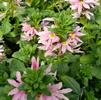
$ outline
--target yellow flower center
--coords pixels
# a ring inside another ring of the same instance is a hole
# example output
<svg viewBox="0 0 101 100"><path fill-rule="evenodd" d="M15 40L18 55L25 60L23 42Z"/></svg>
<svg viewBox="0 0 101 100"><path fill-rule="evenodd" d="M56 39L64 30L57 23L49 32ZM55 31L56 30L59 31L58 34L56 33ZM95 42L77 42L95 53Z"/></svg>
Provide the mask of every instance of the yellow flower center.
<svg viewBox="0 0 101 100"><path fill-rule="evenodd" d="M49 34L49 36L51 39L55 38L56 35L54 33L50 33L52 34Z"/></svg>
<svg viewBox="0 0 101 100"><path fill-rule="evenodd" d="M75 38L75 34L74 33L70 33L69 36L74 39Z"/></svg>
<svg viewBox="0 0 101 100"><path fill-rule="evenodd" d="M65 41L61 43L64 45L66 45L66 41Z"/></svg>
<svg viewBox="0 0 101 100"><path fill-rule="evenodd" d="M80 3L83 4L83 0L80 0Z"/></svg>

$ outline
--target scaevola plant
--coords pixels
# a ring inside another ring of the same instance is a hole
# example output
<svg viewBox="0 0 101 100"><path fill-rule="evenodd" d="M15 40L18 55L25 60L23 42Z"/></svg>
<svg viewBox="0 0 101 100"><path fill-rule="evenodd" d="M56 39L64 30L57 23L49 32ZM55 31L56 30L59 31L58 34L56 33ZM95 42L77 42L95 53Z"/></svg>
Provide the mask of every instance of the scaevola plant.
<svg viewBox="0 0 101 100"><path fill-rule="evenodd" d="M67 100L68 98L63 95L65 94L72 91L70 88L65 89L61 90L60 89L62 88L62 84L61 82L55 85L54 83L56 75L56 73L53 73L51 70L51 65L49 65L46 69L41 67L39 63L39 58L32 57L32 58L31 62L32 60L31 68L26 69L26 70L22 76L21 78L21 74L18 70L16 73L16 80L8 79L9 84L11 84L14 88L14 89L10 91L8 95L13 95L12 100L27 100L28 95L29 96L35 100L37 100L37 98L39 98L38 100L47 100L51 99L50 100L54 99L55 100L57 98L59 100ZM56 93L59 92L58 94ZM54 85L51 85L52 84ZM48 99L45 99L46 98Z"/></svg>
<svg viewBox="0 0 101 100"><path fill-rule="evenodd" d="M68 51L72 53L82 53L82 51L80 51L80 45L84 42L79 38L84 35L81 31L81 27L79 26L75 27L73 31L67 34L67 38L66 40L60 39L62 38L58 35L59 34L52 31L48 29L50 29L48 25L48 22L45 22L43 19L43 24L42 26L43 30L39 31L35 31L37 30L26 23L23 23L22 31L24 31L24 33L21 38L24 40L29 41L33 39L34 35L38 36L38 43L39 47L38 45L39 50L41 50L45 51L45 57L48 56L57 56L62 55L66 52ZM54 21L52 17L52 19L47 18L48 21L52 20L53 21ZM58 26L54 25L55 27L53 29Z"/></svg>

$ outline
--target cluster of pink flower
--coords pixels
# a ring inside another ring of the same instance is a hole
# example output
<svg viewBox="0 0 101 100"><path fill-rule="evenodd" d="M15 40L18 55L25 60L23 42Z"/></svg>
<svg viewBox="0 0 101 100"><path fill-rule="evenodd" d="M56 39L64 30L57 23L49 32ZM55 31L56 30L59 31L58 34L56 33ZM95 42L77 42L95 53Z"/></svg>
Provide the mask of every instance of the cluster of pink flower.
<svg viewBox="0 0 101 100"><path fill-rule="evenodd" d="M30 41L37 32L35 28L31 27L30 25L25 22L26 23L22 23L22 31L25 33L21 36L22 40Z"/></svg>
<svg viewBox="0 0 101 100"><path fill-rule="evenodd" d="M70 6L72 10L74 10L75 13L73 14L74 18L77 18L81 16L81 15L85 15L90 21L91 17L92 15L93 17L93 13L90 12L90 8L94 8L94 7L99 5L99 0L64 0L66 1L70 1L68 2L72 5Z"/></svg>
<svg viewBox="0 0 101 100"><path fill-rule="evenodd" d="M45 52L45 56L51 56L64 54L66 51L69 51L73 53L74 52L78 53L82 53L82 50L81 52L79 46L83 43L81 39L80 41L80 37L84 35L85 34L81 33L81 29L78 25L71 34L70 32L69 34L69 38L65 41L61 42L61 39L56 35L57 34L50 31L49 30L47 26L45 26L43 27L43 31L37 32L39 31L37 31L29 25L26 23L25 23L21 25L24 27L22 27L22 31L24 31L24 35L23 33L22 38L23 39L28 41L32 39L35 34L39 37L38 44L41 46L37 47L41 50L44 50Z"/></svg>
<svg viewBox="0 0 101 100"><path fill-rule="evenodd" d="M48 86L48 88L51 94L51 96L48 96L42 93L42 95L41 93L39 97L39 93L36 97L35 100L70 100L65 96L63 95L66 94L72 91L73 90L69 88L65 89L62 89L61 91L62 86L62 82L59 82L61 83L51 85L50 83ZM13 87L14 85L14 89L11 90L8 95L12 95L13 96L12 100L27 100L27 92L19 90L19 86L23 84L23 81L21 79L21 74L18 70L16 73L16 80L8 79L9 85L10 83ZM39 68L39 59L38 57L36 61L35 57L32 57L32 62L31 69L34 70L38 70ZM51 74L52 73L50 67L51 69L50 65L45 71L45 74Z"/></svg>
<svg viewBox="0 0 101 100"><path fill-rule="evenodd" d="M82 29L78 26L74 29L73 33L69 33L69 37L66 41L60 42L60 38L54 33L50 32L47 27L44 27L44 31L40 32L38 32L39 38L38 44L39 43L41 43L41 46L39 46L39 50L40 49L47 51L45 52L45 56L50 56L48 55L52 56L50 55L56 55L58 52L58 55L64 54L66 51L69 51L73 53L73 52L77 52L78 53L83 52L79 50L81 48L77 48L83 43L79 38L79 37L85 35L79 31Z"/></svg>

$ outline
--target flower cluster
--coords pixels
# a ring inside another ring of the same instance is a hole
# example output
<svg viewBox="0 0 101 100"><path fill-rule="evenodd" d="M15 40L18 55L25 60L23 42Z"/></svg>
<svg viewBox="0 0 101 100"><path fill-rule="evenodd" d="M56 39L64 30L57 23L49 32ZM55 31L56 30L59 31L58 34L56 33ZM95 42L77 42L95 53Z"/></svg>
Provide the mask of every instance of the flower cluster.
<svg viewBox="0 0 101 100"><path fill-rule="evenodd" d="M77 26L72 33L69 33L69 38L65 41L61 42L60 38L54 33L50 32L47 27L44 27L44 31L38 33L39 37L39 39L38 43L41 43L41 46L39 46L39 49L47 51L45 52L45 56L50 56L48 55L52 56L50 55L56 55L57 52L57 50L59 55L63 54L67 51L69 51L73 53L74 52L78 52L78 53L83 51L80 51L78 47L83 43L82 40L79 39L79 37L85 35L79 31L82 29L78 26Z"/></svg>
<svg viewBox="0 0 101 100"><path fill-rule="evenodd" d="M74 18L77 18L81 16L81 15L85 15L90 21L91 17L92 15L93 17L93 13L90 12L90 9L96 7L94 6L98 6L99 5L99 1L97 0L65 0L70 2L69 3L72 5L70 6L72 10L74 10L75 13L73 15Z"/></svg>
<svg viewBox="0 0 101 100"><path fill-rule="evenodd" d="M82 53L82 50L81 52L79 47L83 42L84 41L80 40L80 37L84 35L85 34L81 33L81 29L78 25L73 31L74 32L69 33L69 36L67 40L63 41L62 42L60 38L56 33L49 31L49 25L48 27L49 21L53 21L53 19L51 18L47 18L47 23L45 18L42 23L43 31L39 31L39 32L37 31L29 25L27 23L23 23L22 31L24 31L24 34L22 35L22 39L29 41L32 39L35 34L38 36L38 41L39 47L37 47L41 50L44 50L45 52L45 56L51 56L64 54L67 51L74 53L72 52L81 53Z"/></svg>
<svg viewBox="0 0 101 100"><path fill-rule="evenodd" d="M25 22L26 23L22 23L22 32L23 30L24 34L23 33L21 37L22 39L23 40L30 41L37 32L35 28L31 27L30 25Z"/></svg>
<svg viewBox="0 0 101 100"><path fill-rule="evenodd" d="M41 93L36 94L35 99L35 100L39 99L37 100L68 100L68 98L63 94L66 94L72 91L72 89L68 88L64 89L60 89L62 88L62 82L61 82L57 84L53 84L53 86L50 82L47 87L49 90L51 94L50 96L45 95L47 94ZM21 79L21 74L18 70L16 73L16 80L10 79L8 79L8 83L14 87L15 88L11 90L8 94L8 95L12 95L12 97L13 95L12 100L27 100L27 91L21 90L18 88L24 83ZM37 61L35 57L32 57L32 62L31 69L34 70L38 71L40 67L39 66L39 58L37 58ZM52 75L55 74L51 72L51 64L44 72L45 75Z"/></svg>

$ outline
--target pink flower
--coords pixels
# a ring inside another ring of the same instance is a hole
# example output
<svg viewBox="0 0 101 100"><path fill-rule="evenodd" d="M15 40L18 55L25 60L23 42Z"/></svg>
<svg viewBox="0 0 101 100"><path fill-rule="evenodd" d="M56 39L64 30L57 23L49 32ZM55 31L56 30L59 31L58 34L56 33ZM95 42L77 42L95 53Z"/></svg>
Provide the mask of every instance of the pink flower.
<svg viewBox="0 0 101 100"><path fill-rule="evenodd" d="M84 9L90 9L92 7L99 5L98 0L67 0L69 1L71 5L71 9L76 11L80 14L83 10Z"/></svg>
<svg viewBox="0 0 101 100"><path fill-rule="evenodd" d="M82 29L78 26L73 30L75 31L69 34L69 38L71 41L72 45L77 46L78 43L83 43L81 39L79 37L83 36L84 34L80 32L81 30Z"/></svg>
<svg viewBox="0 0 101 100"><path fill-rule="evenodd" d="M54 46L53 51L54 51L58 50L59 52L59 54L63 54L67 51L69 51L73 53L74 52L80 53L81 51L80 52L78 48L83 42L79 37L83 36L84 34L80 32L81 30L82 29L78 26L73 30L75 31L69 34L69 38L65 41L60 43L58 43Z"/></svg>
<svg viewBox="0 0 101 100"><path fill-rule="evenodd" d="M94 14L87 10L83 11L82 10L82 14L83 16L84 14L86 18L90 20L92 16L93 18ZM73 17L74 18L78 18L82 15L81 14L80 14L77 12L76 11L73 15L72 13Z"/></svg>
<svg viewBox="0 0 101 100"><path fill-rule="evenodd" d="M39 58L38 56L36 61L36 59L33 55L31 62L32 60L31 69L33 69L38 70L39 68Z"/></svg>
<svg viewBox="0 0 101 100"><path fill-rule="evenodd" d="M46 43L38 47L40 50L44 50L45 52L45 57L50 56L55 56L56 54L52 51L53 49L53 44L50 44L49 48L48 46L47 48L48 43L46 41Z"/></svg>
<svg viewBox="0 0 101 100"><path fill-rule="evenodd" d="M85 15L87 19L89 19L90 20L92 16L93 18L94 14L89 11L88 12L87 10L83 12L82 15Z"/></svg>
<svg viewBox="0 0 101 100"><path fill-rule="evenodd" d="M44 31L38 33L37 35L39 36L39 40L38 43L45 44L43 45L47 44L46 47L46 49L48 49L50 45L54 43L59 42L59 38L60 37L56 36L56 34L49 31L47 27L44 27Z"/></svg>
<svg viewBox="0 0 101 100"><path fill-rule="evenodd" d="M54 28L55 27L54 23L54 19L49 17L47 17L43 19L41 23L42 27L47 27L50 28L48 27Z"/></svg>
<svg viewBox="0 0 101 100"><path fill-rule="evenodd" d="M22 40L30 41L33 37L36 33L37 35L37 33L36 29L35 29L28 24L26 23L22 23L22 31L25 33L21 35Z"/></svg>
<svg viewBox="0 0 101 100"><path fill-rule="evenodd" d="M66 94L72 91L73 90L69 88L65 89L61 89L62 87L62 83L60 81L60 83L52 85L50 83L48 87L50 92L51 92L51 96L41 95L39 100L70 100L63 94Z"/></svg>
<svg viewBox="0 0 101 100"><path fill-rule="evenodd" d="M52 68L52 64L50 64L45 70L44 74L46 75L50 75L56 78L57 71L53 72L55 73L51 72Z"/></svg>
<svg viewBox="0 0 101 100"><path fill-rule="evenodd" d="M40 68L39 63L39 57L37 57L37 60L33 55L31 62L32 60L31 69L34 70L38 70ZM51 64L45 69L44 73L45 75L49 75L56 76L56 72L54 73L51 72L52 64Z"/></svg>
<svg viewBox="0 0 101 100"><path fill-rule="evenodd" d="M93 17L93 13L90 12L90 9L96 7L94 6L98 6L100 4L99 1L100 0L65 0L70 2L69 3L72 5L70 6L72 10L74 10L73 18L78 18L82 15L83 15L87 16L85 17L90 20L91 18L92 15Z"/></svg>
<svg viewBox="0 0 101 100"><path fill-rule="evenodd" d="M76 12L72 14L73 18L76 19L74 18L78 18L82 15L77 12Z"/></svg>
<svg viewBox="0 0 101 100"><path fill-rule="evenodd" d="M15 88L10 91L8 95L12 95L13 96L12 100L27 100L27 94L26 96L25 91L21 91L17 88L23 83L21 79L21 74L18 70L16 73L16 80L8 79L8 83L15 87Z"/></svg>
<svg viewBox="0 0 101 100"><path fill-rule="evenodd" d="M15 0L15 2L19 7L20 5L22 0Z"/></svg>
<svg viewBox="0 0 101 100"><path fill-rule="evenodd" d="M55 46L54 47L53 51L54 50L60 49L59 50L59 54L63 53L61 54L63 54L67 51L73 52L72 47L69 45L70 41L68 38L67 40L61 43L59 43Z"/></svg>
<svg viewBox="0 0 101 100"><path fill-rule="evenodd" d="M47 27L44 27L44 31L37 33L38 37L39 35L39 41L37 42L41 44L38 48L45 51L45 56L52 56L56 54L52 52L53 48L53 45L58 42L60 41L58 40L60 40L58 36L56 36L56 34L49 31Z"/></svg>
<svg viewBox="0 0 101 100"><path fill-rule="evenodd" d="M68 51L73 53L73 47L71 45L71 39L67 39L66 41L59 43L58 43L54 46L53 51L59 50L58 51L60 52L58 54L60 55L66 53L64 52Z"/></svg>

